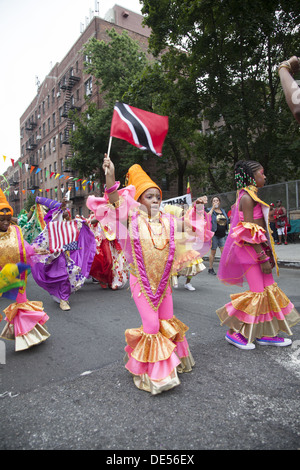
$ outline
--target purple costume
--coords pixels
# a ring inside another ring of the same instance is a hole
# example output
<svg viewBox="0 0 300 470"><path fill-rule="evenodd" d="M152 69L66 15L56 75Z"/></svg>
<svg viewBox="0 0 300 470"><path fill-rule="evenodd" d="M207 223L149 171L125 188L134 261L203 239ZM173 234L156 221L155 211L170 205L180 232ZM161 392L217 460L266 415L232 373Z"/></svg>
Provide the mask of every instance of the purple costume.
<svg viewBox="0 0 300 470"><path fill-rule="evenodd" d="M70 295L81 287L85 281L89 276L91 266L95 255L96 249L95 237L89 228L81 219L77 219L79 234L78 238L76 242L65 246L59 251L37 257L37 262L31 266L32 275L38 285L46 290L56 301L63 300L68 301ZM36 201L50 208L44 219L47 225L34 241L32 246L37 246L41 249L49 250L49 222L56 220L62 220L62 216L61 203L45 198L38 197Z"/></svg>

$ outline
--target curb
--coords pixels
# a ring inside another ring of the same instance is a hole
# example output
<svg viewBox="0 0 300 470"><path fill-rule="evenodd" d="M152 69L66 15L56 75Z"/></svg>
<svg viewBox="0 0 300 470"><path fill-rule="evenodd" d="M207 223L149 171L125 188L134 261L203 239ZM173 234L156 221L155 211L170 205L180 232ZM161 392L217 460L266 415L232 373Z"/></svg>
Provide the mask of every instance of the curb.
<svg viewBox="0 0 300 470"><path fill-rule="evenodd" d="M277 263L279 267L286 268L300 269L300 262L298 261L279 260L278 261L277 259Z"/></svg>
<svg viewBox="0 0 300 470"><path fill-rule="evenodd" d="M284 268L299 269L300 269L300 261L281 260L277 260L278 267ZM219 262L220 261L220 257L216 256L215 258L215 262ZM204 256L203 259L205 261L209 261L209 257L208 256Z"/></svg>

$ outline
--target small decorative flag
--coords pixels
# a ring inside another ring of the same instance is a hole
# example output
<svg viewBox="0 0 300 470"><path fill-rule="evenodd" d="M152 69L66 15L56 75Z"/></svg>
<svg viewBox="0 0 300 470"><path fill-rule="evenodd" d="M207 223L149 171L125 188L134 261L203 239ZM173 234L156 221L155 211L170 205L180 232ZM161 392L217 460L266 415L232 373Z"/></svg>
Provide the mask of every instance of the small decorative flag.
<svg viewBox="0 0 300 470"><path fill-rule="evenodd" d="M55 252L62 251L64 246L76 241L77 241L79 235L79 231L77 225L77 220L72 220L70 221L59 221L49 222L48 227L49 225L49 249L51 253Z"/></svg>

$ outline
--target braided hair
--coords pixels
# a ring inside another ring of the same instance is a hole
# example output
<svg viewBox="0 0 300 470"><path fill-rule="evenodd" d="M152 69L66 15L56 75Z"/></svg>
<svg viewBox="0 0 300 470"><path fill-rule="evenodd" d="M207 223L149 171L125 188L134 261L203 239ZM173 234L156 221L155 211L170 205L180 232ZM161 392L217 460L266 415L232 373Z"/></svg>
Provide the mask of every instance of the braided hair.
<svg viewBox="0 0 300 470"><path fill-rule="evenodd" d="M254 173L263 166L258 162L252 160L246 161L241 160L236 163L235 168L235 176L234 176L237 188L238 189L240 189L249 185L253 185L256 186L256 182L254 177Z"/></svg>

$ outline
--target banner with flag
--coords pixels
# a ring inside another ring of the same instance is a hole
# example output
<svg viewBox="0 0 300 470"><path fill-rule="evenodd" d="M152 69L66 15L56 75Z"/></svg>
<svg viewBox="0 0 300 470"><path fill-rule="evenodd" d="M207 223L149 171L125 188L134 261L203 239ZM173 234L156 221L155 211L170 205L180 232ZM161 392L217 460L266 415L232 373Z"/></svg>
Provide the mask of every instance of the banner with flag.
<svg viewBox="0 0 300 470"><path fill-rule="evenodd" d="M77 249L77 242L79 234L79 231L76 220L72 220L70 221L57 221L49 222L49 249L51 253L57 252L66 249Z"/></svg>
<svg viewBox="0 0 300 470"><path fill-rule="evenodd" d="M165 138L168 132L168 116L163 116L136 108L123 103L117 102L115 105L111 125L110 136L125 140L135 146L143 150L149 150L159 156L162 156L162 149Z"/></svg>
<svg viewBox="0 0 300 470"><path fill-rule="evenodd" d="M168 199L161 202L161 208L162 208L166 205L186 205L190 206L192 205L192 201L191 194L188 194L187 192L187 194Z"/></svg>

